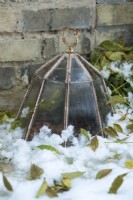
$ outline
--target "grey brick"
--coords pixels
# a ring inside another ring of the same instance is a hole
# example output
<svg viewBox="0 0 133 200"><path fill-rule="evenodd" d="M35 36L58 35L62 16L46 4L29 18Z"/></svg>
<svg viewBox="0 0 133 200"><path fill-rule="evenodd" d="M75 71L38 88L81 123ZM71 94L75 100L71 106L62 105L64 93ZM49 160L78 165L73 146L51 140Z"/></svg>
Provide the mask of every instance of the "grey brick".
<svg viewBox="0 0 133 200"><path fill-rule="evenodd" d="M133 24L133 3L128 3L126 4L115 4L117 5L99 4L97 6L97 25L100 26L105 26L120 25Z"/></svg>
<svg viewBox="0 0 133 200"><path fill-rule="evenodd" d="M24 31L30 32L41 31L48 31L61 30L64 26L82 29L89 29L92 25L91 12L89 8L83 7L79 7L81 8L73 8L55 9L46 9L35 11L31 10L27 10L23 11L24 27L23 26Z"/></svg>
<svg viewBox="0 0 133 200"><path fill-rule="evenodd" d="M81 40L81 50L82 54L86 54L90 53L90 38L89 38L84 34Z"/></svg>
<svg viewBox="0 0 133 200"><path fill-rule="evenodd" d="M6 111L11 110L11 111L15 110L13 111L18 111L20 105L26 91L26 89L20 88L18 89L16 89L11 92L12 91L8 92L9 93L3 91L2 93L1 91L0 98L0 111Z"/></svg>
<svg viewBox="0 0 133 200"><path fill-rule="evenodd" d="M45 63L40 63L42 64L29 64L28 67L29 68L28 73L29 82L30 82L36 70L44 64Z"/></svg>
<svg viewBox="0 0 133 200"><path fill-rule="evenodd" d="M43 45L43 57L48 59L55 55L56 55L56 49L55 42L54 38L46 38L45 40L44 38Z"/></svg>
<svg viewBox="0 0 133 200"><path fill-rule="evenodd" d="M41 55L41 46L40 42L36 39L27 39L23 40L17 39L11 39L9 40L0 40L0 61L4 62L7 61L22 61L33 60L37 60Z"/></svg>
<svg viewBox="0 0 133 200"><path fill-rule="evenodd" d="M2 9L4 10L0 10L0 32L12 32L16 30L17 22L17 12L14 10L8 10Z"/></svg>
<svg viewBox="0 0 133 200"><path fill-rule="evenodd" d="M122 3L133 2L133 0L98 0L95 2L100 3L114 3L112 4Z"/></svg>
<svg viewBox="0 0 133 200"><path fill-rule="evenodd" d="M110 27L101 27L97 28L96 33L96 45L100 44L102 41L107 40L114 40L114 39L119 41L123 40L125 44L129 46L133 45L133 41L132 37L133 33L133 25L129 25L127 26L122 26L114 27L116 26Z"/></svg>
<svg viewBox="0 0 133 200"><path fill-rule="evenodd" d="M12 67L1 67L0 70L0 89L9 89L13 87L13 83L12 80L15 76L15 69Z"/></svg>

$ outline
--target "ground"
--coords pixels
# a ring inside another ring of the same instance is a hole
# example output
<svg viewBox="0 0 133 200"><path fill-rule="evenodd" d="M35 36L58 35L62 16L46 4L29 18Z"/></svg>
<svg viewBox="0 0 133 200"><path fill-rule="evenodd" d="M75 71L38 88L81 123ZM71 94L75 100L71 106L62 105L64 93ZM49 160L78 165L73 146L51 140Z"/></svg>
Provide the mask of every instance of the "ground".
<svg viewBox="0 0 133 200"><path fill-rule="evenodd" d="M73 132L74 127L70 125L67 129L62 131L61 136L51 133L51 130L46 126L44 126L40 129L39 134L34 137L32 141L28 142L22 139L23 130L19 127L14 130L11 129L11 121L14 119L6 119L0 126L0 168L1 172L0 177L0 200L34 200L38 198L41 200L49 200L52 198L55 200L96 200L97 198L100 200L132 200L133 196L133 146L133 133L132 128L133 116L133 112L132 108L133 104L133 96L130 91L125 99L128 100L128 104L116 104L115 108L115 112L114 116L108 115L108 125L105 131L108 136L109 137L105 138L98 136L92 136L89 132L82 130L79 138L74 137ZM60 145L68 140L68 139L72 141L72 146L67 148ZM125 76L130 73L131 67L127 65ZM108 76L109 71L105 68L103 71L103 76ZM113 127L113 132L109 131L109 127ZM129 78L129 84L131 81Z"/></svg>

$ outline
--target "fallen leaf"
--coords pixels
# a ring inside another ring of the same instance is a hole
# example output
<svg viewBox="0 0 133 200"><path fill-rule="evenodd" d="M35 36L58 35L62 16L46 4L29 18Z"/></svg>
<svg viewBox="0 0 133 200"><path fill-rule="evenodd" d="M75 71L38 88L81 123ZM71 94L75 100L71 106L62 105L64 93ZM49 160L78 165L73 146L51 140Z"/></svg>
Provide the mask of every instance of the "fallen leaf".
<svg viewBox="0 0 133 200"><path fill-rule="evenodd" d="M12 191L13 191L13 187L12 186L5 175L3 173L3 182L7 190Z"/></svg>
<svg viewBox="0 0 133 200"><path fill-rule="evenodd" d="M32 164L30 168L30 179L33 180L34 180L40 177L44 172L44 170L36 165L34 164Z"/></svg>
<svg viewBox="0 0 133 200"><path fill-rule="evenodd" d="M46 191L48 186L46 180L44 180L36 195L36 198L38 198L44 194L45 194Z"/></svg>
<svg viewBox="0 0 133 200"><path fill-rule="evenodd" d="M117 191L122 184L123 183L123 179L127 174L128 173L124 173L124 174L117 176L113 182L108 192L108 193L112 193L116 194L117 192Z"/></svg>
<svg viewBox="0 0 133 200"><path fill-rule="evenodd" d="M91 139L90 146L93 151L94 151L98 148L99 144L99 142L97 136L95 136Z"/></svg>
<svg viewBox="0 0 133 200"><path fill-rule="evenodd" d="M64 173L62 173L62 177L64 178L71 179L77 178L83 175L85 172L75 171L77 172Z"/></svg>
<svg viewBox="0 0 133 200"><path fill-rule="evenodd" d="M105 170L101 170L97 173L96 178L96 179L100 179L108 175L112 170L113 169L103 169Z"/></svg>

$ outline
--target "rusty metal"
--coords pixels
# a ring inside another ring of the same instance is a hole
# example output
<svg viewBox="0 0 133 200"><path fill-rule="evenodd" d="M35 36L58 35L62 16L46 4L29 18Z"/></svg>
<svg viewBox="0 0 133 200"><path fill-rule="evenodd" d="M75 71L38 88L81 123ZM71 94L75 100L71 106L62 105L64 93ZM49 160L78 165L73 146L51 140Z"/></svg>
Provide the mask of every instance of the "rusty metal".
<svg viewBox="0 0 133 200"><path fill-rule="evenodd" d="M78 43L78 31L74 29L65 27L63 31L62 40L64 43L65 45L66 43L67 48L66 52L71 53L73 52L73 47L75 47ZM71 42L67 39L65 34L66 32L71 33L74 35L74 42Z"/></svg>
<svg viewBox="0 0 133 200"><path fill-rule="evenodd" d="M17 120L20 115L24 104L31 89L35 78L37 76L35 75L34 75L28 88L25 94L19 109L16 116L16 118Z"/></svg>
<svg viewBox="0 0 133 200"><path fill-rule="evenodd" d="M42 82L42 84L38 95L36 103L34 109L30 122L28 128L25 138L27 140L28 140L30 133L34 120L35 115L37 111L38 106L41 96L42 91L44 86L45 80L45 78Z"/></svg>

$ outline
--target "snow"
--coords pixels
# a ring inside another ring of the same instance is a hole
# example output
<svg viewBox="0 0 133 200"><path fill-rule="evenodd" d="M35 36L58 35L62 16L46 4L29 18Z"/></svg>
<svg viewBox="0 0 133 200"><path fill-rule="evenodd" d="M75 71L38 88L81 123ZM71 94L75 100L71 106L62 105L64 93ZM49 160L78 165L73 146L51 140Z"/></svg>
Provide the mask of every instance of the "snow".
<svg viewBox="0 0 133 200"><path fill-rule="evenodd" d="M61 136L51 133L51 131L48 127L44 126L40 129L40 133L34 137L33 141L27 142L21 138L23 131L19 128L9 133L7 126L1 125L0 127L2 131L0 135L1 147L1 151L0 153L1 157L11 163L14 167L8 170L5 166L5 174L15 190L12 193L5 188L1 176L0 179L0 199L5 200L19 200L23 199L30 200L34 200L38 190L41 185L44 178L45 178L49 186L53 186L54 181L61 182L61 173L79 171L86 173L82 176L72 180L72 186L70 190L59 194L53 199L57 200L89 200L87 199L94 200L98 198L101 200L116 200L132 200L133 194L133 189L132 191L133 184L132 180L133 176L133 169L126 168L125 164L126 160L133 160L133 143L122 143L124 144L114 143L114 138L103 138L97 135L99 142L99 146L94 152L87 144L89 143L83 134L79 139L73 136L73 126L69 126L67 130L63 130ZM108 191L114 179L119 175L124 173L128 173L122 185L118 190L117 194L108 194ZM44 170L44 174L38 180L28 180L29 171L30 167L33 163L40 167ZM104 178L97 180L95 178L98 171L104 169L112 169L112 172ZM60 153L60 155L48 150L42 150L36 147L43 144L51 145L56 148ZM65 148L60 144L70 138L73 143L73 146ZM50 200L51 198L46 195L44 195L38 199L42 200L43 199ZM133 134L130 134L130 137L128 136L127 142L133 142ZM120 115L114 115L114 121L119 119ZM119 135L123 138L129 134L119 133ZM120 158L114 158L115 154L120 154ZM127 125L125 122L122 123L123 127Z"/></svg>
<svg viewBox="0 0 133 200"><path fill-rule="evenodd" d="M103 70L101 70L101 72L104 78L107 79L108 79L110 75L110 71L108 70L106 66L105 67L104 65Z"/></svg>
<svg viewBox="0 0 133 200"><path fill-rule="evenodd" d="M21 118L22 117L26 117L29 111L29 107L25 108L22 110Z"/></svg>
<svg viewBox="0 0 133 200"><path fill-rule="evenodd" d="M108 114L108 124L119 123L123 129L123 133L118 133L119 140L120 139L128 138L122 143L116 142L116 139L111 137L105 138L98 136L99 146L94 152L89 145L90 143L84 135L80 135L79 138L74 136L74 127L70 126L59 135L52 133L50 129L46 126L43 126L38 134L34 137L32 141L28 142L22 139L23 131L20 127L13 130L10 129L10 120L0 125L0 170L4 169L4 175L7 177L13 188L13 191L8 191L3 182L2 173L0 173L0 200L36 200L36 195L44 179L45 178L49 186L53 186L54 182L56 181L60 183L62 179L62 173L79 171L82 172L86 172L81 176L71 180L71 186L70 190L58 194L58 197L54 197L53 200L97 200L95 199L104 200L133 200L133 168L128 168L125 164L127 160L133 161L133 133L129 133L129 131L126 127L130 119L133 119L133 94L129 91L128 96L129 106L118 104L116 106L116 112L113 116ZM115 178L123 173L127 173L122 184L116 194L109 194L108 192ZM31 164L34 164L43 169L44 173L37 180L28 180ZM111 68L113 70L119 70L120 73L124 73L131 85L130 73L125 72L131 70L131 65L125 64L121 67L116 69L116 64L112 63ZM100 179L96 179L96 176L99 170L112 169L112 172ZM54 152L49 150L42 150L37 147L40 145L50 145L58 150L60 154ZM71 141L72 146L66 148L60 144L67 142L67 140ZM45 194L38 198L41 200L50 200L51 198ZM106 78L110 75L105 66L103 73ZM27 107L23 112L23 116L27 115ZM124 120L120 120L122 116L126 116ZM92 137L88 131L89 136Z"/></svg>
<svg viewBox="0 0 133 200"><path fill-rule="evenodd" d="M132 77L133 71L133 65L132 61L126 61L122 63L120 62L111 62L109 69L107 66L104 66L102 71L101 72L104 78L107 79L109 78L110 74L110 69L114 72L116 72L124 76L126 81L129 83L130 83L131 87L133 87L133 81Z"/></svg>

